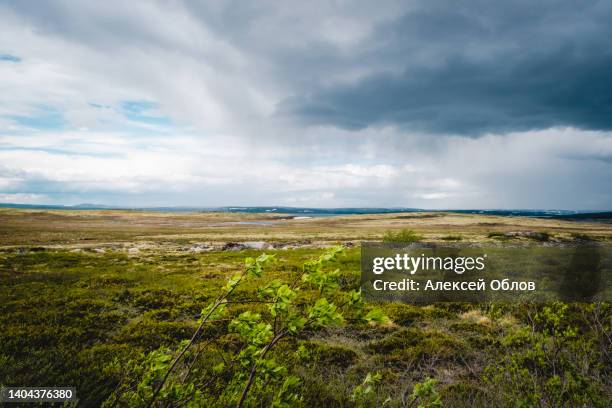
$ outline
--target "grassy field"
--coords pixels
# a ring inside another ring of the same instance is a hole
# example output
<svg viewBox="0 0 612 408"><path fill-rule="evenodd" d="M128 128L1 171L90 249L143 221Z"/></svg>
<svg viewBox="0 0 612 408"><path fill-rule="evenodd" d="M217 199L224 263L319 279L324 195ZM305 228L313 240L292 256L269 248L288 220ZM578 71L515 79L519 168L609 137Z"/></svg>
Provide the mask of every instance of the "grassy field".
<svg viewBox="0 0 612 408"><path fill-rule="evenodd" d="M244 268L244 259L266 252L277 258L261 278L256 278L237 288L238 297L254 296L259 287L274 278L292 281L301 274L303 262L317 258L328 246L341 244L348 250L329 266L338 269L340 289L345 292L359 287L359 241L380 239L390 231L414 230L425 242L458 241L502 245L507 242L553 245L588 240L612 242L612 224L440 213L394 214L295 219L277 214L241 214L219 213L178 214L125 211L45 211L2 209L0 219L0 384L20 386L77 386L80 406L140 405L121 396L137 387L151 352L164 349L174 356L181 341L191 338L203 307L217 297L230 276ZM348 320L345 325L308 329L279 343L272 356L286 367L286 374L299 377L298 393L304 406L437 406L439 400L445 406L602 406L612 406L610 304L555 304L490 304L444 303L426 306L391 303L380 306L393 323L376 326ZM267 314L265 305L256 303L229 308L228 317L206 327L198 341L202 345L191 382L203 395L204 406L233 406L237 402L227 390L236 373L233 362L240 350L239 338L227 334L227 320L247 310ZM246 406L269 406L282 381L273 377L251 391ZM355 392L369 372L381 374L382 380L372 382L372 392ZM318 297L316 291L305 291L305 301ZM226 362L223 368L213 369L220 359ZM248 242L245 249L236 244Z"/></svg>

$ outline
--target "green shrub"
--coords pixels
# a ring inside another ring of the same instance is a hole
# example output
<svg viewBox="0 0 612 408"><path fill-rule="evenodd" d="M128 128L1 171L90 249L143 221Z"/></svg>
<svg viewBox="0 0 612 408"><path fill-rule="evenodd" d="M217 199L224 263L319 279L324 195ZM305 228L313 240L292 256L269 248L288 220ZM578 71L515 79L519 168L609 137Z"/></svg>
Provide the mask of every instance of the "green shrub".
<svg viewBox="0 0 612 408"><path fill-rule="evenodd" d="M573 239L583 241L590 241L594 239L590 236L586 234L582 233L572 233L570 234Z"/></svg>
<svg viewBox="0 0 612 408"><path fill-rule="evenodd" d="M322 367L336 366L345 369L352 365L357 360L357 353L354 351L346 347L338 345L323 344L317 343L310 343L306 345L306 349L309 355L309 359L314 363Z"/></svg>
<svg viewBox="0 0 612 408"><path fill-rule="evenodd" d="M414 403L418 404L417 407L422 408L437 408L442 407L442 404L440 396L435 387L437 380L431 378L427 378L424 382L418 383L414 385L412 393L410 397L411 407Z"/></svg>
<svg viewBox="0 0 612 408"><path fill-rule="evenodd" d="M500 342L505 349L500 350L500 358L493 361L484 369L484 380L489 385L488 390L506 405L521 407L573 407L577 406L606 407L610 405L606 397L605 368L608 350L596 346L597 343L588 337L580 334L580 327L572 325L575 321L570 315L572 308L560 301L542 306L532 317L532 326L510 332L503 337ZM597 311L592 307L587 307L582 311L587 319L600 318L592 315Z"/></svg>
<svg viewBox="0 0 612 408"><path fill-rule="evenodd" d="M463 237L460 235L448 235L440 238L441 240L448 241L459 241L463 240Z"/></svg>
<svg viewBox="0 0 612 408"><path fill-rule="evenodd" d="M533 232L528 235L529 238L541 242L546 242L550 240L551 236L549 233L545 232Z"/></svg>
<svg viewBox="0 0 612 408"><path fill-rule="evenodd" d="M320 329L344 325L348 319L365 324L389 324L389 318L379 310L366 308L360 290L340 291L340 270L330 268L344 251L343 247L333 247L315 259L305 262L299 275L288 281L263 277L264 271L275 259L274 255L263 254L255 258L247 257L242 270L231 275L217 297L201 310L197 327L191 336L183 332L187 324L152 320L150 316L119 336L125 342L136 343L154 339L162 346L148 354L144 362L136 362L134 370L136 374L122 382L107 404L146 406L210 406L213 400L216 406L255 406L290 407L302 402L302 381L280 357L287 354L288 348L275 347L285 339L295 346L299 335ZM349 367L358 355L344 346L316 345L309 350L301 347L297 349L297 354L309 354L319 365ZM202 335L212 327L220 328L219 332L210 338ZM153 300L150 296L140 295L144 305L150 307ZM249 282L261 284L254 288L256 293L240 290L249 286ZM174 350L166 346L177 342L181 337L180 347ZM227 341L240 343L238 348L227 347ZM235 308L246 305L250 306L247 310ZM254 304L259 304L262 308L249 308ZM156 334L145 329L155 327ZM161 329L166 329L163 337L159 337ZM211 350L209 346L212 341L216 347ZM160 310L161 317L168 315ZM197 364L205 359L207 364ZM157 295L166 295L162 290Z"/></svg>
<svg viewBox="0 0 612 408"><path fill-rule="evenodd" d="M376 388L382 380L382 375L379 373L368 373L363 382L355 387L352 394L352 400L356 403L357 407L362 407L377 406L377 402L375 398L376 394L375 393Z"/></svg>
<svg viewBox="0 0 612 408"><path fill-rule="evenodd" d="M404 229L396 232L392 231L388 231L384 234L383 238L383 242L388 243L410 243L419 242L424 238L412 230Z"/></svg>
<svg viewBox="0 0 612 408"><path fill-rule="evenodd" d="M465 342L456 337L437 330L424 330L411 327L411 328L399 330L380 340L372 341L366 346L366 350L373 354L381 354L385 356L386 361L393 364L409 364L412 362L418 362L431 359L451 361L458 360L460 356L467 352Z"/></svg>

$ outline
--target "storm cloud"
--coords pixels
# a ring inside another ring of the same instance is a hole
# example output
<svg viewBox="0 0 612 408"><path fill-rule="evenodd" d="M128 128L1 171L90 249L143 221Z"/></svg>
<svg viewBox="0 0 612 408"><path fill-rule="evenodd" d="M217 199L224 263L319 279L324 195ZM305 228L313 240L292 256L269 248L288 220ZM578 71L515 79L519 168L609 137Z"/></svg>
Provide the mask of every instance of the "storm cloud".
<svg viewBox="0 0 612 408"><path fill-rule="evenodd" d="M611 209L612 205L612 27L612 5L608 2L586 1L497 2L415 1L162 1L84 1L0 2L0 201L72 204L220 206L224 205L377 206L436 208L519 208Z"/></svg>
<svg viewBox="0 0 612 408"><path fill-rule="evenodd" d="M485 1L466 2L462 4L452 1L425 1L413 3L404 15L377 28L371 39L371 48L355 59L355 63L380 60L389 61L391 72L375 73L348 84L315 87L310 92L287 99L280 104L279 111L293 115L306 124L330 124L350 129L364 128L372 125L391 124L427 132L471 136L565 126L594 130L610 130L612 126L612 35L612 4L604 2L566 2L558 1L497 3Z"/></svg>

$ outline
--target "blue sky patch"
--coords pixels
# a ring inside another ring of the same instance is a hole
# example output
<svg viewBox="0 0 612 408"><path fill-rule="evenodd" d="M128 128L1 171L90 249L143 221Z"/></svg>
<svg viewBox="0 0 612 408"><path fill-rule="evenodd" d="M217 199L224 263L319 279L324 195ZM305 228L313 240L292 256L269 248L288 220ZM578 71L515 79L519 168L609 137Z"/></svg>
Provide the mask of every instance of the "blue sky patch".
<svg viewBox="0 0 612 408"><path fill-rule="evenodd" d="M14 115L8 116L8 118L16 122L20 125L31 128L47 130L63 128L66 122L61 112L54 108L45 106L40 108L36 114L30 116Z"/></svg>
<svg viewBox="0 0 612 408"><path fill-rule="evenodd" d="M165 116L156 115L154 111L158 109L159 105L158 103L147 101L125 101L121 103L121 108L124 115L129 120L143 123L151 125L170 126L172 123L169 117Z"/></svg>
<svg viewBox="0 0 612 408"><path fill-rule="evenodd" d="M7 54L0 54L0 61L5 61L19 63L17 62L21 62L21 58L18 57L13 55Z"/></svg>

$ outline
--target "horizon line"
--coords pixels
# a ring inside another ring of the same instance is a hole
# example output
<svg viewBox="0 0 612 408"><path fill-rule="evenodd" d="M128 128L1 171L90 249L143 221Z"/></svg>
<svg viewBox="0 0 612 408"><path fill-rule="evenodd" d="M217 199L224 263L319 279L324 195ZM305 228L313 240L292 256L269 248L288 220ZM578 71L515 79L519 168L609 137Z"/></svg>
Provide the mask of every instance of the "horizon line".
<svg viewBox="0 0 612 408"><path fill-rule="evenodd" d="M192 205L139 205L135 206L121 205L113 205L89 203L70 204L16 203L0 203L0 208L45 208L58 209L93 210L97 209L102 210L160 210L164 209L201 210L248 210L263 209L269 212L276 211L280 209L311 210L321 211L322 210L398 210L404 212L441 212L464 211L510 211L543 212L586 213L601 213L612 212L612 209L599 210L587 209L538 208L513 208L509 207L505 208L448 208L434 209L414 207L390 206L356 206L334 207L300 206L274 205L222 205L214 206Z"/></svg>

